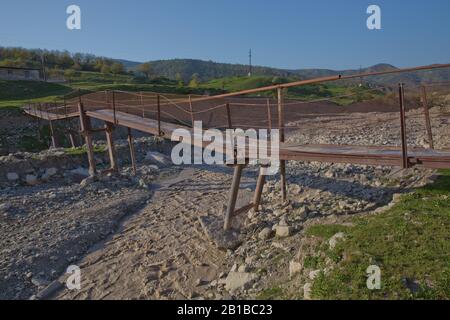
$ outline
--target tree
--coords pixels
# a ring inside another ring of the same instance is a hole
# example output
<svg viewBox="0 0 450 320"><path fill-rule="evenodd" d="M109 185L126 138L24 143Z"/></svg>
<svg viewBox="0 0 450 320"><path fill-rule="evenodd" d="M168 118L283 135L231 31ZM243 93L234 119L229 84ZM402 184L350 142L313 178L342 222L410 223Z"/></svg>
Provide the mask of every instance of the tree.
<svg viewBox="0 0 450 320"><path fill-rule="evenodd" d="M200 83L199 76L196 72L195 74L193 74L189 83L189 87L194 88L198 88L198 87Z"/></svg>
<svg viewBox="0 0 450 320"><path fill-rule="evenodd" d="M100 71L102 72L100 73L106 74L111 73L111 69L107 64L103 64Z"/></svg>
<svg viewBox="0 0 450 320"><path fill-rule="evenodd" d="M182 77L180 73L177 73L175 76L176 82L177 80L177 84L179 87L183 87L184 86L184 82Z"/></svg>
<svg viewBox="0 0 450 320"><path fill-rule="evenodd" d="M124 66L120 63L116 63L118 62L114 63L113 63L111 67L111 72L114 74L123 74L124 72Z"/></svg>
<svg viewBox="0 0 450 320"><path fill-rule="evenodd" d="M153 71L152 67L150 63L145 63L140 65L139 64L138 71L142 73L147 77L145 78L150 79L153 73Z"/></svg>

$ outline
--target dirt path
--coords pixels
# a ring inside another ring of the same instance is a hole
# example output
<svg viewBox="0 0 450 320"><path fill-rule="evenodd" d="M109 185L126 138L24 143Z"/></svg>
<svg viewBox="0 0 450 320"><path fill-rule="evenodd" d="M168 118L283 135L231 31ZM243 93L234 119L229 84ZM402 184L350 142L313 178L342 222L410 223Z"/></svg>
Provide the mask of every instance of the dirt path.
<svg viewBox="0 0 450 320"><path fill-rule="evenodd" d="M219 220L225 202L231 175L227 172L210 172L196 169L191 177L168 187L164 187L156 192L150 204L123 225L122 231L105 243L102 247L88 255L79 265L82 272L82 289L78 291L63 291L57 295L57 299L163 299L192 298L203 295L207 288L207 284L217 278L221 272L229 269L226 252L220 251L207 240L198 220L199 217L209 215Z"/></svg>

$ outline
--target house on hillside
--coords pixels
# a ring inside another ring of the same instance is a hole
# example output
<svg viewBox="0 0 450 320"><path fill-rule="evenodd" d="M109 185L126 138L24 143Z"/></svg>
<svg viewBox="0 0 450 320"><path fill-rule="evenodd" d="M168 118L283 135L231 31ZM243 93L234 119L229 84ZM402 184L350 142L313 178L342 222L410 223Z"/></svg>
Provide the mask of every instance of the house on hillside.
<svg viewBox="0 0 450 320"><path fill-rule="evenodd" d="M8 67L4 67L0 66L0 80L27 80L38 81L42 80L41 76L40 71L39 69L30 68Z"/></svg>

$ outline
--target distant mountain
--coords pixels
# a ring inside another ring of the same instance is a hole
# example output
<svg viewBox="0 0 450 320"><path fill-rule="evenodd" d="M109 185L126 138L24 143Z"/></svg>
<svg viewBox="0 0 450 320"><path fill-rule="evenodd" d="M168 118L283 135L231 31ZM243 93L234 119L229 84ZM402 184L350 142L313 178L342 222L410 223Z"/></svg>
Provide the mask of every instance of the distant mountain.
<svg viewBox="0 0 450 320"><path fill-rule="evenodd" d="M120 59L113 59L116 61L122 64L127 69L131 69L135 68L141 64L143 63L139 62L132 61Z"/></svg>
<svg viewBox="0 0 450 320"><path fill-rule="evenodd" d="M217 62L189 59L174 59L172 60L161 60L149 62L153 68L153 72L158 75L173 79L179 74L184 81L189 81L193 74L198 74L201 81L209 81L214 79L247 75L249 71L248 65L237 64L215 63ZM288 77L303 79L307 79L337 75L346 75L371 72L378 72L398 69L390 64L378 64L367 68L351 70L310 69L299 69L295 70L280 69L261 66L254 66L252 70L254 76L259 76ZM426 71L410 73L386 75L368 78L365 81L377 84L391 85L400 82L404 82L408 84L418 84L422 82L439 81L450 81L450 69L441 69L443 70ZM139 64L134 63L129 69L137 70Z"/></svg>
<svg viewBox="0 0 450 320"><path fill-rule="evenodd" d="M191 78L193 74L198 74L202 81L208 81L214 79L227 77L244 76L249 73L249 68L247 65L237 64L215 63L217 62L189 59L175 59L171 60L161 60L148 62L152 65L153 72L159 76L163 76L174 80L179 73L183 80L187 81ZM263 76L278 76L283 77L294 76L289 70L285 70L259 66L255 66L252 70L253 74ZM131 69L137 70L137 67Z"/></svg>

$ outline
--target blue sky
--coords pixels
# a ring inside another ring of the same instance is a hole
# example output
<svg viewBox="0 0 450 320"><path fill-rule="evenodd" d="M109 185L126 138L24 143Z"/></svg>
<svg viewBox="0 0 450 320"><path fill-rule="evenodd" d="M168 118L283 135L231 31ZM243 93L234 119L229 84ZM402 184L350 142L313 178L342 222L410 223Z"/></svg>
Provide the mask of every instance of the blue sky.
<svg viewBox="0 0 450 320"><path fill-rule="evenodd" d="M390 63L400 67L450 62L450 0L370 0L347 0L343 1L327 0L302 1L298 0L130 0L126 1L110 0L38 0L3 0L0 6L0 46L19 46L31 48L59 49L138 61L178 58L191 58L233 63L247 63L248 48L253 48L254 64L285 68L331 68L335 69L356 68L381 63ZM66 27L66 7L71 4L80 5L82 12L82 31L69 31ZM382 31L369 31L366 26L366 8L373 3L382 8Z"/></svg>

